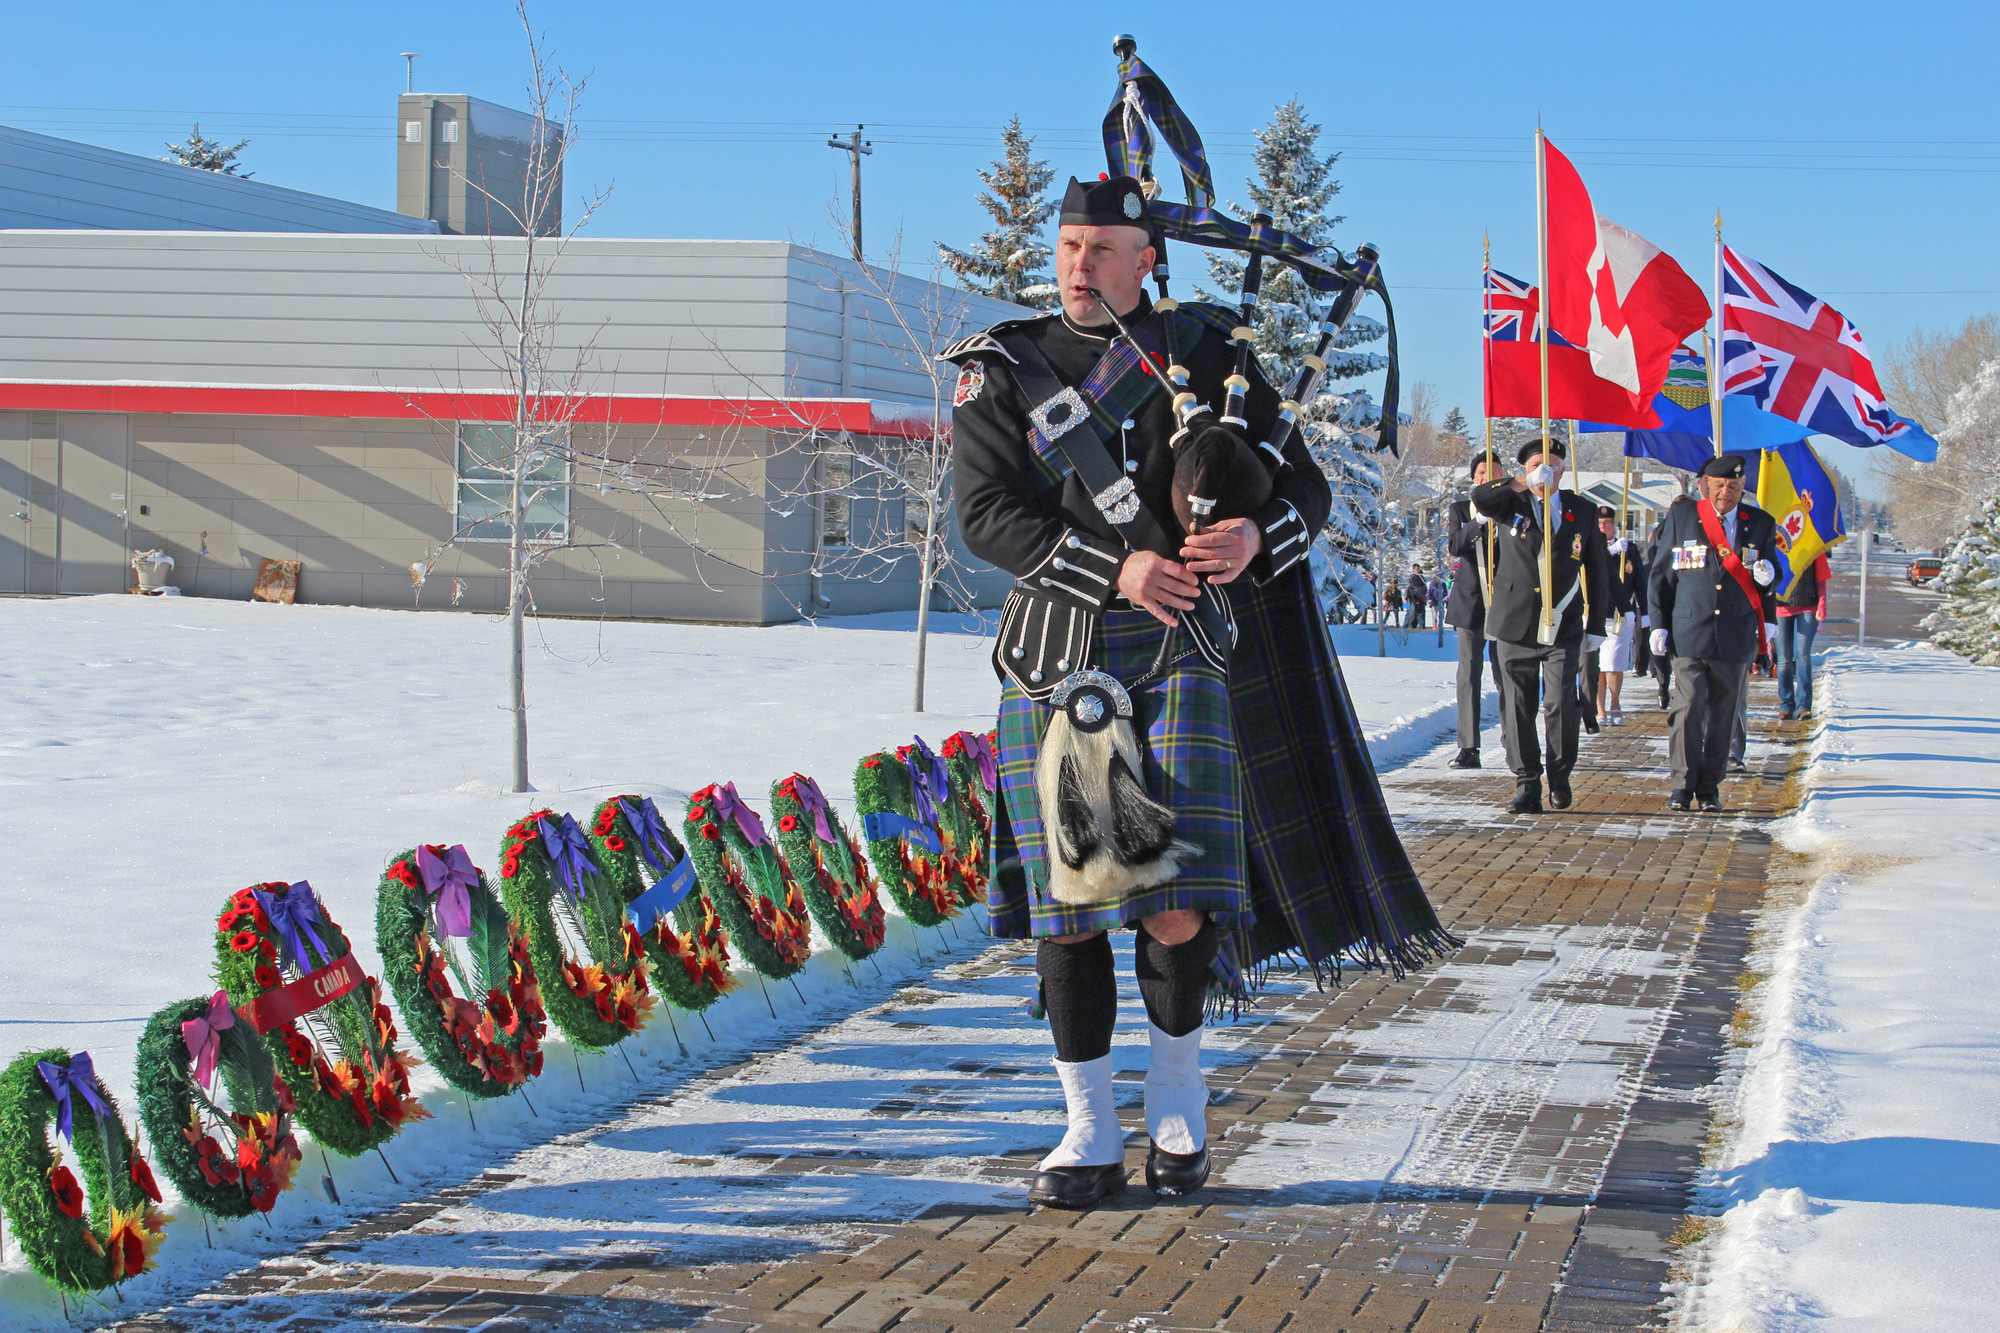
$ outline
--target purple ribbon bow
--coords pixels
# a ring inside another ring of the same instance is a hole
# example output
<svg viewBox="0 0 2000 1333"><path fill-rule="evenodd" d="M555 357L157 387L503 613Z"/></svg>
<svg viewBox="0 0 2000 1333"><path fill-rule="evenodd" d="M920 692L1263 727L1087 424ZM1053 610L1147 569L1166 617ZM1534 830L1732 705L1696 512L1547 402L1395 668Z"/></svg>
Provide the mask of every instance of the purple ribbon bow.
<svg viewBox="0 0 2000 1333"><path fill-rule="evenodd" d="M571 815L564 813L553 824L546 816L537 822L547 853L554 867L558 883L580 908L585 889L583 878L585 874L596 876L601 872L588 855L589 845L585 834Z"/></svg>
<svg viewBox="0 0 2000 1333"><path fill-rule="evenodd" d="M617 805L637 838L641 854L656 873L664 873L671 858L671 850L666 840L666 825L652 798L641 798L636 804L620 799Z"/></svg>
<svg viewBox="0 0 2000 1333"><path fill-rule="evenodd" d="M464 845L455 845L447 849L441 857L426 846L420 845L416 854L417 867L426 893L436 899L435 914L438 936L469 937L471 920L470 891L478 885L479 874Z"/></svg>
<svg viewBox="0 0 2000 1333"><path fill-rule="evenodd" d="M212 1080L219 1055L222 1032L235 1026L235 1015L225 992L218 990L211 998L206 1015L185 1021L181 1025L183 1040L194 1061L194 1077L203 1087L212 1087Z"/></svg>
<svg viewBox="0 0 2000 1333"><path fill-rule="evenodd" d="M316 929L322 918L317 901L308 881L299 881L283 891L283 896L261 889L252 891L273 927L280 933L283 949L283 960L305 971L308 954L320 967L330 962Z"/></svg>
<svg viewBox="0 0 2000 1333"><path fill-rule="evenodd" d="M717 817L733 820L748 843L753 847L763 845L768 839L760 818L740 797L733 782L718 785L714 793L714 809Z"/></svg>
<svg viewBox="0 0 2000 1333"><path fill-rule="evenodd" d="M961 733L966 754L976 763L982 786L989 791L997 791L997 762L992 743L986 734L967 731Z"/></svg>
<svg viewBox="0 0 2000 1333"><path fill-rule="evenodd" d="M793 785L799 805L813 818L815 835L821 840L830 843L836 842L827 817L828 807L826 799L814 779L803 775L795 775Z"/></svg>
<svg viewBox="0 0 2000 1333"><path fill-rule="evenodd" d="M916 736L904 757L912 782L914 802L918 818L922 821L934 825L940 822L938 804L949 798L949 772L944 762L931 751L920 736Z"/></svg>
<svg viewBox="0 0 2000 1333"><path fill-rule="evenodd" d="M111 1113L100 1093L89 1052L79 1052L70 1057L67 1069L46 1061L37 1062L37 1070L57 1105L57 1130L66 1141L71 1139L73 1125L71 1094L78 1094L99 1116L108 1118Z"/></svg>

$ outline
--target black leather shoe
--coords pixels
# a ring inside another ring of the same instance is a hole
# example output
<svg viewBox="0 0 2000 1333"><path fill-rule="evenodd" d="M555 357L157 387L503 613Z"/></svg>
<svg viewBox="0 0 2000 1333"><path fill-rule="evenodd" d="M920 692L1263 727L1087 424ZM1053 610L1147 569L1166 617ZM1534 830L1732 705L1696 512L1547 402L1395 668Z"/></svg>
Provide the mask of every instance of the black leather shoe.
<svg viewBox="0 0 2000 1333"><path fill-rule="evenodd" d="M1554 809L1561 810L1569 808L1572 803L1572 791L1567 781L1550 778L1548 790L1549 803Z"/></svg>
<svg viewBox="0 0 2000 1333"><path fill-rule="evenodd" d="M1449 762L1448 767L1455 769L1478 769L1482 767L1479 750L1475 749L1465 749L1461 748L1453 760Z"/></svg>
<svg viewBox="0 0 2000 1333"><path fill-rule="evenodd" d="M1518 781L1515 795L1509 805L1510 812L1517 814L1543 814L1541 799L1540 784L1538 780Z"/></svg>
<svg viewBox="0 0 2000 1333"><path fill-rule="evenodd" d="M1149 1188L1159 1197L1178 1197L1193 1193L1205 1185L1210 1173L1210 1155L1206 1147L1192 1154L1178 1154L1167 1152L1154 1145L1150 1148L1146 1165L1146 1181Z"/></svg>
<svg viewBox="0 0 2000 1333"><path fill-rule="evenodd" d="M1600 734L1600 725L1596 715L1586 712L1582 717L1582 723L1587 733L1593 735Z"/></svg>
<svg viewBox="0 0 2000 1333"><path fill-rule="evenodd" d="M1697 804L1700 811L1704 813L1721 813L1723 808L1721 805L1717 794L1702 794L1697 797Z"/></svg>
<svg viewBox="0 0 2000 1333"><path fill-rule="evenodd" d="M1668 799L1668 808L1673 811L1685 812L1689 810L1691 805L1690 794L1684 789L1674 789Z"/></svg>
<svg viewBox="0 0 2000 1333"><path fill-rule="evenodd" d="M1099 1166L1053 1167L1039 1172L1028 1194L1029 1204L1071 1209L1086 1209L1095 1205L1107 1196L1122 1193L1126 1185L1125 1166L1121 1162Z"/></svg>

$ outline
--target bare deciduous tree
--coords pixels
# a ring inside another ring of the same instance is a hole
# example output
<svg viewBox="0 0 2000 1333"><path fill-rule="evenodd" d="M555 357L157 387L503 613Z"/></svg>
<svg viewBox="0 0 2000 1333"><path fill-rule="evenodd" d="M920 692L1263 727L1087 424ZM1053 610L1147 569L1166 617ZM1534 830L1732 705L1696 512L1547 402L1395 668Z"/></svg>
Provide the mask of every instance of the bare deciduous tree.
<svg viewBox="0 0 2000 1333"><path fill-rule="evenodd" d="M1886 490L1897 531L1918 546L1939 547L1961 529L1993 491L2000 460L2000 427L1976 390L1983 368L2000 359L2000 316L1986 315L1970 319L1958 329L1934 334L1919 330L1880 358L1882 384L1890 406L1926 426L1939 440L1939 456L1935 463L1920 464L1887 450L1879 450L1873 465Z"/></svg>

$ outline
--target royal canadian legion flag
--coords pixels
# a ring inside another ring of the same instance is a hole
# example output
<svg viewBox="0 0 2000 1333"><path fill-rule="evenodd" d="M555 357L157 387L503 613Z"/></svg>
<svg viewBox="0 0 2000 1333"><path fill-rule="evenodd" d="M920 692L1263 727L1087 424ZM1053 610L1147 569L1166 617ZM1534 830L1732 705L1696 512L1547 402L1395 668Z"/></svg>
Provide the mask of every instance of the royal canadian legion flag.
<svg viewBox="0 0 2000 1333"><path fill-rule="evenodd" d="M1700 289L1670 256L1638 235L1598 215L1575 167L1544 138L1548 223L1550 381L1549 416L1587 419L1634 429L1657 429L1660 423L1650 404L1664 386L1673 350L1708 319L1710 308ZM1540 416L1539 348L1525 340L1503 350L1488 342L1488 411L1489 415Z"/></svg>

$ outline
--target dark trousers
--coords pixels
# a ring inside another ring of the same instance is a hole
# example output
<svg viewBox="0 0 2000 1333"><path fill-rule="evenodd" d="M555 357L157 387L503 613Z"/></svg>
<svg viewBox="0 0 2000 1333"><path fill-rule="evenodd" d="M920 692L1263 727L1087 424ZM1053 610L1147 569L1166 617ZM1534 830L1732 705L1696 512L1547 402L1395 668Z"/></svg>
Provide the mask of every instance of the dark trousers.
<svg viewBox="0 0 2000 1333"><path fill-rule="evenodd" d="M1667 707L1670 695L1674 659L1667 655L1663 654L1651 657L1651 672L1657 683L1663 707ZM1640 631L1649 635L1651 631Z"/></svg>
<svg viewBox="0 0 2000 1333"><path fill-rule="evenodd" d="M1675 788L1697 796L1718 796L1747 680L1748 664L1706 659L1677 657L1672 661L1673 691L1669 712L1671 769Z"/></svg>
<svg viewBox="0 0 2000 1333"><path fill-rule="evenodd" d="M1580 712L1593 720L1597 719L1598 690L1600 677L1600 654L1586 643L1581 660L1581 689Z"/></svg>
<svg viewBox="0 0 2000 1333"><path fill-rule="evenodd" d="M1480 747L1480 730L1482 696L1481 667L1482 658L1489 662L1496 692L1503 690L1497 645L1484 638L1483 631L1460 627L1456 630L1458 647L1458 661L1456 683L1458 742L1461 749L1477 751Z"/></svg>
<svg viewBox="0 0 2000 1333"><path fill-rule="evenodd" d="M1496 644L1502 681L1501 722L1508 766L1519 781L1540 778L1545 762L1550 780L1566 782L1576 762L1581 719L1574 685L1583 644L1528 646L1502 642ZM1536 713L1542 714L1547 746L1537 744Z"/></svg>

